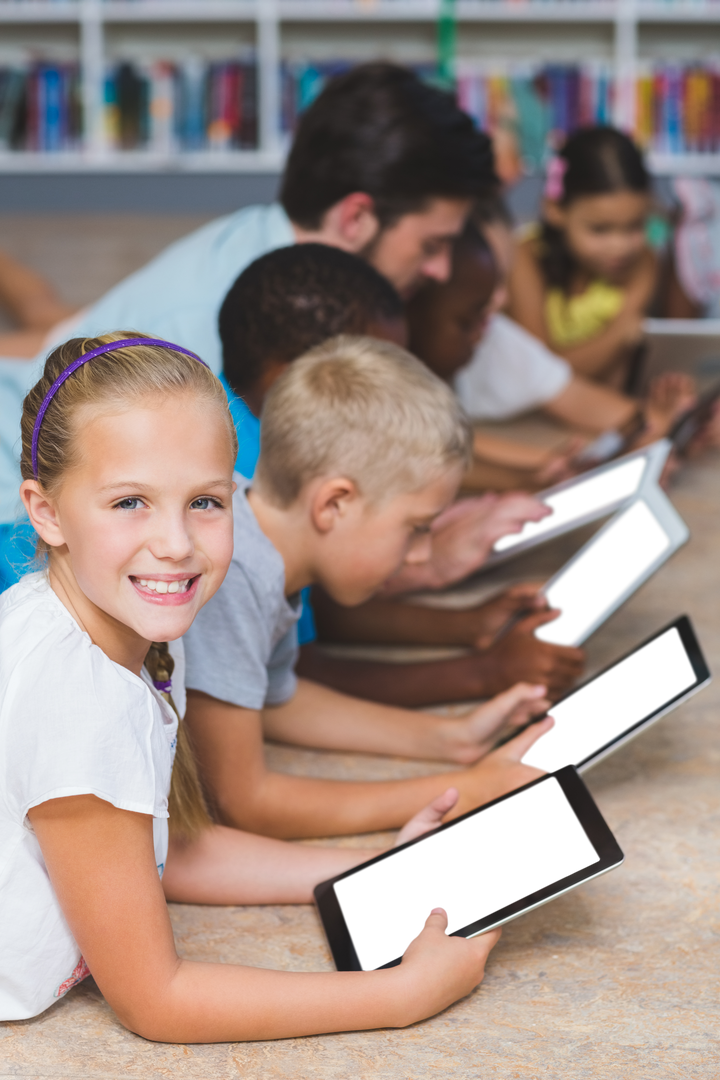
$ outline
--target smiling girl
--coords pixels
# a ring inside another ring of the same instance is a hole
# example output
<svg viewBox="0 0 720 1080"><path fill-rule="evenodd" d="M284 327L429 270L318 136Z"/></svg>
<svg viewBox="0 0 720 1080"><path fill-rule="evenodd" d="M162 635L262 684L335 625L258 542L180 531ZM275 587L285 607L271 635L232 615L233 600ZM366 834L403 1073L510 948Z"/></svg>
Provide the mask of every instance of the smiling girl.
<svg viewBox="0 0 720 1080"><path fill-rule="evenodd" d="M510 280L510 316L568 361L578 374L622 386L632 352L642 339L642 322L657 287L658 261L646 240L646 227L651 208L651 181L640 151L629 137L610 127L584 128L571 135L558 155L548 165L540 228L520 247Z"/></svg>
<svg viewBox="0 0 720 1080"><path fill-rule="evenodd" d="M472 940L445 936L445 912L435 911L397 969L365 973L289 973L181 960L175 950L166 901L221 904L310 902L314 884L363 860L375 852L294 846L211 824L187 740L170 698L174 661L178 699L182 696L182 652L174 645L221 584L232 554L232 471L237 445L222 386L196 356L168 343L128 333L70 341L50 354L42 378L23 403L21 494L47 567L25 577L0 598L0 1020L35 1017L90 972L124 1025L151 1040L187 1042L276 1038L326 1031L404 1025L433 1014L477 986L497 932ZM438 823L458 794L449 790L405 827L399 839L409 839Z"/></svg>

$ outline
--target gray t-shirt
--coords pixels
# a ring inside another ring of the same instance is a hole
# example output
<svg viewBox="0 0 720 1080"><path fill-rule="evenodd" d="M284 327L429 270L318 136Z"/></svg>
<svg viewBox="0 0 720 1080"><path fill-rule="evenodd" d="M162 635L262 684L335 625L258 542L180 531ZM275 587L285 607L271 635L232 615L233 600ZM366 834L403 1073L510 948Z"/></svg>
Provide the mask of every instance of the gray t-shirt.
<svg viewBox="0 0 720 1080"><path fill-rule="evenodd" d="M186 686L240 707L259 710L266 705L279 705L293 697L297 682L294 669L298 653L296 624L301 612L300 594L285 598L285 570L282 557L262 531L249 504L246 494L251 482L235 473L238 487L233 497L234 527L234 552L226 578L215 596L201 609L184 638L186 665Z"/></svg>

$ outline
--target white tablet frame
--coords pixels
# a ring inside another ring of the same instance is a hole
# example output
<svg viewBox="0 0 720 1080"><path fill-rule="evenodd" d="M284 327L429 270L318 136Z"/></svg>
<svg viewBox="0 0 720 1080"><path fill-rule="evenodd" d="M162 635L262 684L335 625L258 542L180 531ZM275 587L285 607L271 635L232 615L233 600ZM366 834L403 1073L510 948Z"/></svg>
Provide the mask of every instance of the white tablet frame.
<svg viewBox="0 0 720 1080"><path fill-rule="evenodd" d="M678 512L662 490L653 483L640 492L612 517L564 566L543 585L541 592L545 593L558 580L581 558L588 549L600 541L606 532L611 529L620 514L641 500L645 503L665 532L670 542L668 547L616 598L609 605L590 625L580 638L569 643L575 646L581 645L617 610L689 539L690 531ZM544 624L547 628L553 624Z"/></svg>
<svg viewBox="0 0 720 1080"><path fill-rule="evenodd" d="M661 439L649 445L600 465L577 476L539 492L536 497L543 502L550 496L576 487L604 473L614 470L631 460L641 457L646 457L646 467L636 492L563 524L520 542L508 549L500 552L492 551L480 570L490 569L551 540L616 512L656 486L672 446L669 440Z"/></svg>

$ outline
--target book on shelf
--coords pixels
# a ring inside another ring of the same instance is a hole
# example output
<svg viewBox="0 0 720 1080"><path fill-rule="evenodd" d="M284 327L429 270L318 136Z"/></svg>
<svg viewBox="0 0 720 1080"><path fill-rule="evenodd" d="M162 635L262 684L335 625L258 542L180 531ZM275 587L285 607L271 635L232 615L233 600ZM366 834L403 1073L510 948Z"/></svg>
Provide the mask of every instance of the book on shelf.
<svg viewBox="0 0 720 1080"><path fill-rule="evenodd" d="M81 112L79 70L77 65L47 62L30 62L26 64L0 67L0 151L19 150L42 152L53 152L77 149L81 138Z"/></svg>
<svg viewBox="0 0 720 1080"><path fill-rule="evenodd" d="M645 148L661 154L720 153L720 58L694 64L660 63L641 65L636 83L636 131L638 139Z"/></svg>
<svg viewBox="0 0 720 1080"><path fill-rule="evenodd" d="M257 145L256 67L254 60L205 61L197 57L189 57L178 63L162 60L139 62L123 61L108 69L105 81L105 138L109 148L119 150L145 150L162 154L170 154L181 151L254 149Z"/></svg>

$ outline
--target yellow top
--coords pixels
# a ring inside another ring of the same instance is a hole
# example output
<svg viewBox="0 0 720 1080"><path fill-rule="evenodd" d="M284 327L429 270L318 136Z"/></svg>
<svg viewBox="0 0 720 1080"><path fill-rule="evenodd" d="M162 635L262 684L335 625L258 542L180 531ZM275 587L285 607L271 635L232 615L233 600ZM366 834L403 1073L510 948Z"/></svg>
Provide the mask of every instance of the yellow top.
<svg viewBox="0 0 720 1080"><path fill-rule="evenodd" d="M568 297L558 288L549 289L545 302L545 317L552 346L565 347L579 344L597 335L618 315L623 305L624 297L623 290L596 279L582 294Z"/></svg>

